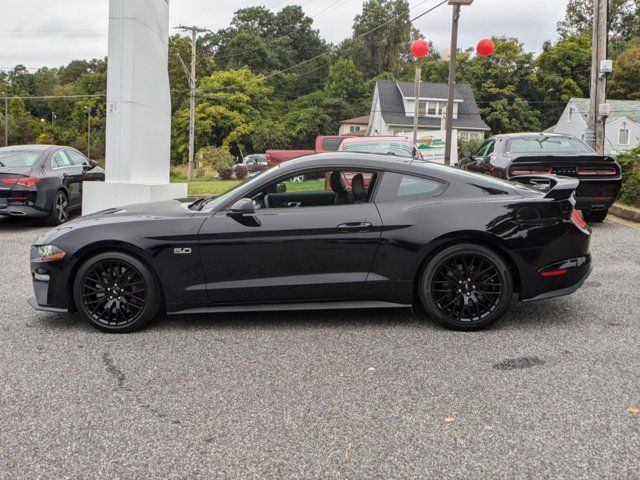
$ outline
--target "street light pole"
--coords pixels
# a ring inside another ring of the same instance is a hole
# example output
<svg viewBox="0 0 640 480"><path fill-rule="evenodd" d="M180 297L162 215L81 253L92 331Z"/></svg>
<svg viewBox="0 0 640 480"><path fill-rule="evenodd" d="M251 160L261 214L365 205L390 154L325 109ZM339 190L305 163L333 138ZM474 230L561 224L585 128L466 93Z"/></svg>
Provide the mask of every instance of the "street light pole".
<svg viewBox="0 0 640 480"><path fill-rule="evenodd" d="M448 4L453 5L452 28L450 54L450 59L448 89L448 99L446 109L446 117L445 128L446 132L445 141L445 165L451 165L452 137L455 93L457 61L456 54L457 53L458 27L461 5L471 5L474 0L449 0Z"/></svg>

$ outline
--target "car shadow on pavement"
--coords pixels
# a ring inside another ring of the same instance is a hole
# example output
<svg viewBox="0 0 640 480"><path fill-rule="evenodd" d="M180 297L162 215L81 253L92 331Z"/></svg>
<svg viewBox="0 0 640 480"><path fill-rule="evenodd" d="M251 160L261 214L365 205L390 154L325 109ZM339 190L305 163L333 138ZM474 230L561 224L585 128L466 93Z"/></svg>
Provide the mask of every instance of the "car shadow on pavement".
<svg viewBox="0 0 640 480"><path fill-rule="evenodd" d="M4 216L0 216L0 234L4 232L19 232L27 229L44 228L54 228L46 224L44 218L26 217ZM70 215L69 220L75 219L78 215L77 212Z"/></svg>

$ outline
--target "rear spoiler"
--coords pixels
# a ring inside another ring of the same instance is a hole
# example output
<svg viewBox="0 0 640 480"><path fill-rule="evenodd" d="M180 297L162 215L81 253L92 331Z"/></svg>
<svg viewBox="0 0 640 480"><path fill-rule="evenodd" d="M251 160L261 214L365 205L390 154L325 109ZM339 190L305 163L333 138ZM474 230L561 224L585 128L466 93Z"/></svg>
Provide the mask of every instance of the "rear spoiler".
<svg viewBox="0 0 640 480"><path fill-rule="evenodd" d="M512 153L513 157L511 158L512 163L547 163L570 162L574 162L578 163L583 162L593 162L597 161L604 162L613 162L616 160L609 156L596 154L572 155L564 155L560 154L552 155L528 155L524 154L520 156Z"/></svg>
<svg viewBox="0 0 640 480"><path fill-rule="evenodd" d="M578 179L567 177L561 177L550 175L529 175L514 177L512 180L535 188L545 193L545 198L548 198L556 200L569 199L580 183Z"/></svg>

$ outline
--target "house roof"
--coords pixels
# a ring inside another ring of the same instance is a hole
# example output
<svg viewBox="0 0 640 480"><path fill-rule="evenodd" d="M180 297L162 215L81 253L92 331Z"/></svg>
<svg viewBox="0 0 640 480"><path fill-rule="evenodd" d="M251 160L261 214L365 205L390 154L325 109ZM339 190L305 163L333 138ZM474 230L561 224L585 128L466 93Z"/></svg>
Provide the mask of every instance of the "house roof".
<svg viewBox="0 0 640 480"><path fill-rule="evenodd" d="M635 121L640 123L640 100L611 100L607 99L607 103L611 105L611 114L607 119L607 123L617 120L624 117L628 117ZM574 104L580 113L584 115L588 115L591 100L582 98L571 98L570 102Z"/></svg>
<svg viewBox="0 0 640 480"><path fill-rule="evenodd" d="M404 108L403 96L413 98L414 83L410 82L398 82L391 80L377 80L376 85L378 90L382 117L388 125L413 126L413 117L406 116ZM453 127L457 129L469 129L490 130L489 126L482 119L472 91L470 85L461 83L456 86L454 98L462 101L458 106L458 118L453 120ZM448 98L448 85L443 83L430 83L426 82L421 84L420 98ZM438 118L419 117L419 126L439 129L442 121Z"/></svg>
<svg viewBox="0 0 640 480"><path fill-rule="evenodd" d="M354 124L367 125L369 121L369 115L365 115L367 116L362 116L350 119L344 120L339 123L343 124Z"/></svg>

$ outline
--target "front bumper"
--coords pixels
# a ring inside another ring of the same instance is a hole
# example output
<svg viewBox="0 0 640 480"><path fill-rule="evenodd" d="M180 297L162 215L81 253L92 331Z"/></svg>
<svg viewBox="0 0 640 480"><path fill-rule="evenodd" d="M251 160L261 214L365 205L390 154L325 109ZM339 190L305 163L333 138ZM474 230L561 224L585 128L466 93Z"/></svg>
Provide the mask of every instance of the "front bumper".
<svg viewBox="0 0 640 480"><path fill-rule="evenodd" d="M36 310L57 313L68 313L68 309L44 306L39 304L36 296L35 295L28 298L27 302L30 306Z"/></svg>

